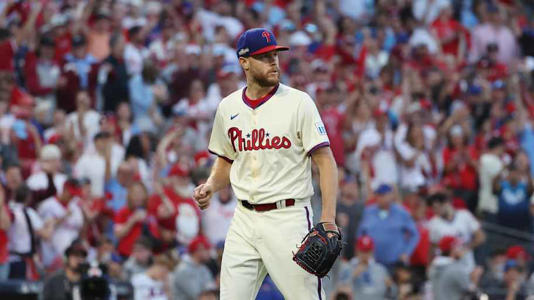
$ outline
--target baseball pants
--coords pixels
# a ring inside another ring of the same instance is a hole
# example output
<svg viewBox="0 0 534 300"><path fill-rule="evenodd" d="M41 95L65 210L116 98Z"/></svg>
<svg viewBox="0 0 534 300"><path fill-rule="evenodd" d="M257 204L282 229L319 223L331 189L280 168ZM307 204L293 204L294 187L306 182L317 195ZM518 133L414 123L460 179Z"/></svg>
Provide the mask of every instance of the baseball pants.
<svg viewBox="0 0 534 300"><path fill-rule="evenodd" d="M276 209L264 212L258 212L245 208L239 203L237 207L226 238L222 261L220 285L220 300L254 300L265 277L268 273L286 300L327 300L319 278L305 271L292 260L294 251L296 252L304 237L312 227L312 212L309 199L296 201L294 206Z"/></svg>

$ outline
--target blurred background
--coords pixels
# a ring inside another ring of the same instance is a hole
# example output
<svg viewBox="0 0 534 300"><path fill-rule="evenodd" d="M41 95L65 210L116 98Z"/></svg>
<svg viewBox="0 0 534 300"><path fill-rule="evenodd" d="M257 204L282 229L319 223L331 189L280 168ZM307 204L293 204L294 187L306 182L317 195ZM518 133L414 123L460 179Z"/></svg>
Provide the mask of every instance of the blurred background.
<svg viewBox="0 0 534 300"><path fill-rule="evenodd" d="M206 150L214 113L220 100L246 83L234 50L237 37L247 28L266 27L274 31L279 44L291 46L291 51L280 54L282 82L312 95L325 124L339 171L338 222L347 246L329 276L323 282L329 299L527 299L534 294L533 236L534 112L534 2L513 0L177 0L157 1L135 0L1 0L0 9L0 294L7 299L216 299L224 239L237 202L230 187L216 193L208 210L200 211L191 198L193 187L206 179L214 159ZM258 299L284 299L269 276L261 287ZM315 180L317 196L313 199L315 216L320 216L320 191Z"/></svg>

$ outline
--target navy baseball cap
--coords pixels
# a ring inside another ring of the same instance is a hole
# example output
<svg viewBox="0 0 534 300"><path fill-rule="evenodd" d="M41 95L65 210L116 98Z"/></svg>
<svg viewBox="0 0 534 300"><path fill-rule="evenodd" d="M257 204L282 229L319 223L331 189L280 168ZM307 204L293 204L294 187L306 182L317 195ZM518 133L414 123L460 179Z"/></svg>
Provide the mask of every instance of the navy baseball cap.
<svg viewBox="0 0 534 300"><path fill-rule="evenodd" d="M392 190L393 190L391 186L387 184L380 184L375 190L375 194L379 195L383 195L392 192Z"/></svg>
<svg viewBox="0 0 534 300"><path fill-rule="evenodd" d="M278 45L275 38L274 34L270 30L263 28L254 28L248 30L241 34L238 40L237 45L237 50L236 52L238 57L248 57L265 53L276 50L281 51L289 50L289 47L283 46Z"/></svg>

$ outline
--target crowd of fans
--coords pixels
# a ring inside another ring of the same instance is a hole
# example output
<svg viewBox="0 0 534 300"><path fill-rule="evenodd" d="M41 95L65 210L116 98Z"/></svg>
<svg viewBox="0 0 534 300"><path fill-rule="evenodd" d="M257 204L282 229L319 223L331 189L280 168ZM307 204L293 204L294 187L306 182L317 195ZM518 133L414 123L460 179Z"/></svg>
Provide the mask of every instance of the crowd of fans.
<svg viewBox="0 0 534 300"><path fill-rule="evenodd" d="M201 212L191 198L194 186L207 178L213 158L206 151L214 113L220 100L245 83L234 49L237 36L250 27L268 27L274 31L280 44L291 46L291 51L280 55L282 82L311 94L322 116L340 172L337 223L342 229L346 246L343 255L324 284L331 299L461 299L466 294L488 293L491 299L525 299L534 293L530 244L491 239L482 224L489 224L523 236L533 233L534 113L534 6L531 1L503 0L177 0L155 1L133 0L6 0L0 2L0 253L0 283L6 280L44 281L43 299L70 299L80 288L82 262L97 262L105 266L109 280L132 282L136 299L216 299L220 264L226 233L237 201L229 187L216 194L207 210ZM270 279L266 278L257 299L283 299Z"/></svg>

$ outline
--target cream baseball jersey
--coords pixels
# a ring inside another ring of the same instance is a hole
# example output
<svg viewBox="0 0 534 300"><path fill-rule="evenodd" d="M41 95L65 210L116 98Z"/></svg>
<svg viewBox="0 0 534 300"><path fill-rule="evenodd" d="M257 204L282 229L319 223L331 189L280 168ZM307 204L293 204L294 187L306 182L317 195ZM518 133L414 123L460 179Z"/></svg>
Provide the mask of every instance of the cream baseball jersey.
<svg viewBox="0 0 534 300"><path fill-rule="evenodd" d="M218 106L208 147L210 152L232 162L230 180L237 199L246 200L253 204L271 203L285 199L303 199L314 195L311 180L311 153L321 147L330 146L326 131L314 102L308 94L280 83L267 95L261 99L251 100L245 95L246 88L241 89L224 98Z"/></svg>

